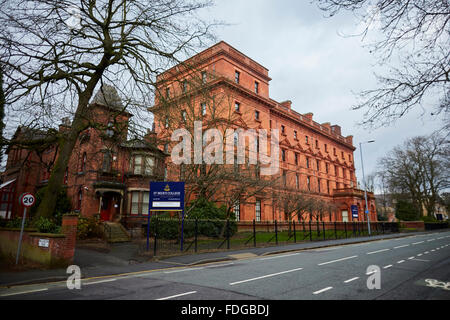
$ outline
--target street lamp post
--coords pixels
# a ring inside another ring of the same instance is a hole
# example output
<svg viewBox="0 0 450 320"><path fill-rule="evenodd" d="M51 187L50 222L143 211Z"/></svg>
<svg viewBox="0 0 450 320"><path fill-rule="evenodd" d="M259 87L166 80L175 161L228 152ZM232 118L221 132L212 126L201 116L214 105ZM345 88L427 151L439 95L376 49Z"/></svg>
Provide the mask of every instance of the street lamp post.
<svg viewBox="0 0 450 320"><path fill-rule="evenodd" d="M370 223L370 219L368 206L367 195L367 186L365 178L363 161L362 146L363 143L372 143L376 141L372 140L370 141L359 143L360 149L361 164L363 177L364 186L365 206L365 211L367 218L368 227L368 231L369 237L371 234Z"/></svg>

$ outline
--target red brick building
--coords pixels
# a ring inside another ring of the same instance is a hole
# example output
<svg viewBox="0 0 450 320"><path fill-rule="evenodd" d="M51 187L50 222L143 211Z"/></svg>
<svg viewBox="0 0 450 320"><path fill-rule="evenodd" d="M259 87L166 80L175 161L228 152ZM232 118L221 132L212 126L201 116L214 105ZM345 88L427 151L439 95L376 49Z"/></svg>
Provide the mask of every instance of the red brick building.
<svg viewBox="0 0 450 320"><path fill-rule="evenodd" d="M184 105L195 106L196 113L201 114L207 122L211 117L211 112L218 112L218 96L227 97L220 100L232 107L234 127L242 127L246 129L280 129L280 170L278 174L282 176L282 183L276 187L291 192L307 192L312 196L334 203L338 207L332 215L324 215L324 221L352 221L350 205L358 205L359 221L364 221L364 193L356 188L357 184L355 173L353 136L343 136L339 125L314 122L312 113L301 114L294 110L291 101L278 102L269 97L269 83L271 79L266 68L229 45L223 41L215 45L161 74L157 79L159 92L156 98L154 107L149 109L155 113L156 132L160 139L167 139L168 143L164 147L168 152L173 145L168 140L170 136L169 118L164 108L165 103L178 103L176 110L182 116L172 129L179 127L189 113ZM242 221L261 220L284 220L283 210L275 206L272 200L255 197L244 203L237 203L235 210ZM368 200L371 221L377 220L373 193L368 193ZM180 179L180 166L173 166L169 171L169 179L175 181ZM195 81L203 84L202 89L190 90L189 84ZM207 92L212 101L206 101L203 90Z"/></svg>
<svg viewBox="0 0 450 320"><path fill-rule="evenodd" d="M154 146L152 142L153 133L149 130L144 140L128 139L130 114L124 107L116 90L112 86L105 85L95 96L90 106L88 118L96 121L90 121L90 125L81 133L70 158L63 182L72 203L72 209L86 217L97 215L104 221L118 221L130 216L135 217L146 216L148 211L148 194L150 181L160 181L164 179L164 153ZM58 145L49 139L53 133L19 126L16 131L11 144L6 153L8 157L5 171L2 175L2 181L0 191L0 216L9 219L22 215L22 209L18 203L18 197L24 192L35 193L47 184L53 166L58 156ZM63 123L59 126L59 134L63 134L70 123L69 119L63 119ZM27 149L20 141L28 143Z"/></svg>

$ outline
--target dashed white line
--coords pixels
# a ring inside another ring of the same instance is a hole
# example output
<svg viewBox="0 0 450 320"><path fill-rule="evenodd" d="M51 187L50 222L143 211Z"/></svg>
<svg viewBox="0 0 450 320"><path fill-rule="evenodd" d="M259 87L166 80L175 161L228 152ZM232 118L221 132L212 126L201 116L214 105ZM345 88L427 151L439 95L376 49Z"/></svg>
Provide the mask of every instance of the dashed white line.
<svg viewBox="0 0 450 320"><path fill-rule="evenodd" d="M1 297L5 297L10 296L24 294L33 293L37 292L46 291L48 290L48 288L44 288L42 289L31 290L27 291L17 292L5 294L0 295Z"/></svg>
<svg viewBox="0 0 450 320"><path fill-rule="evenodd" d="M409 257L408 260L411 260L415 258L415 256L411 256L413 257Z"/></svg>
<svg viewBox="0 0 450 320"><path fill-rule="evenodd" d="M322 293L329 290L333 289L333 287L329 287L313 292L314 296L315 295Z"/></svg>
<svg viewBox="0 0 450 320"><path fill-rule="evenodd" d="M396 263L400 264L402 263L405 262L405 260L401 260Z"/></svg>
<svg viewBox="0 0 450 320"><path fill-rule="evenodd" d="M155 299L159 301L166 300L179 297L193 294L197 293L197 291L190 291L192 292L188 292L180 294L167 297L157 299Z"/></svg>
<svg viewBox="0 0 450 320"><path fill-rule="evenodd" d="M394 265L386 265L388 266L384 266L383 269L387 269L393 266Z"/></svg>
<svg viewBox="0 0 450 320"><path fill-rule="evenodd" d="M115 279L110 279L97 281L85 283L83 283L83 286L88 285L97 284L111 282L118 280L114 278Z"/></svg>
<svg viewBox="0 0 450 320"><path fill-rule="evenodd" d="M349 279L345 281L344 282L344 283L348 283L356 280L360 278L359 277L355 277L350 279Z"/></svg>
<svg viewBox="0 0 450 320"><path fill-rule="evenodd" d="M339 259L326 262L318 264L320 266L333 263L346 260L358 257L357 255L353 256L352 256Z"/></svg>
<svg viewBox="0 0 450 320"><path fill-rule="evenodd" d="M415 245L420 244L425 242L423 241L419 241L421 242L416 242L412 244Z"/></svg>
<svg viewBox="0 0 450 320"><path fill-rule="evenodd" d="M393 248L396 249L403 248L404 247L408 247L409 245L408 243L407 245L403 245L395 247Z"/></svg>
<svg viewBox="0 0 450 320"><path fill-rule="evenodd" d="M279 275L288 273L302 270L304 268L298 268L294 269L281 272L271 274L254 278L243 280L231 283L229 285L233 286L234 285L248 282L262 279Z"/></svg>
<svg viewBox="0 0 450 320"><path fill-rule="evenodd" d="M366 253L369 255L378 253L388 251L391 249L383 249L381 250L380 250L375 251L371 252Z"/></svg>

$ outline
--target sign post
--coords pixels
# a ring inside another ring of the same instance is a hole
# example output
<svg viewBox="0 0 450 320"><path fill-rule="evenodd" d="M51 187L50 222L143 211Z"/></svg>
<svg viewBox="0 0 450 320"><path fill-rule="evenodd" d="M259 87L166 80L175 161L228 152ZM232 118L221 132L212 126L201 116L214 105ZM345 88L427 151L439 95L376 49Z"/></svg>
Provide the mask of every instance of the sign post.
<svg viewBox="0 0 450 320"><path fill-rule="evenodd" d="M23 193L19 198L19 204L23 205L24 206L24 210L22 222L20 235L19 240L17 253L16 258L16 265L18 264L21 248L22 238L23 236L24 226L26 218L27 208L33 206L35 202L35 197L30 193Z"/></svg>
<svg viewBox="0 0 450 320"><path fill-rule="evenodd" d="M149 243L150 221L152 211L175 211L182 212L181 241L181 252L183 249L183 243L184 221L184 206L185 182L150 182L149 209L147 229L147 251L149 251Z"/></svg>

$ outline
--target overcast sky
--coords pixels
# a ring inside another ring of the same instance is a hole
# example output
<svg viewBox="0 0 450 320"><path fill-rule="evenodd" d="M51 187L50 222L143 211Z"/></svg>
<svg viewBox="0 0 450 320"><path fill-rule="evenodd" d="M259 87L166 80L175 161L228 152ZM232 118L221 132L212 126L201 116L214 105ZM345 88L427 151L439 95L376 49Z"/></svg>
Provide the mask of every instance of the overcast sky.
<svg viewBox="0 0 450 320"><path fill-rule="evenodd" d="M271 98L278 101L291 100L293 109L303 114L310 112L314 113L314 120L320 123L329 122L340 125L344 136L353 135L355 148L355 164L358 181L362 181L362 175L359 148L359 142L374 140L377 142L363 146L364 167L366 175L376 170L376 160L394 147L412 136L429 134L443 126L441 122L430 116L429 112L422 118L423 110L415 110L391 126L370 131L358 125L363 116L363 111L352 111L351 107L356 104L356 93L362 90L376 88L375 71L382 71L382 67L376 65L377 61L359 37L345 37L341 34L355 34L361 27L353 14L343 12L332 18L326 18L322 11L308 1L288 0L217 0L215 7L208 9L209 18L221 20L230 25L218 29L216 33L219 41L223 40L269 69Z"/></svg>

